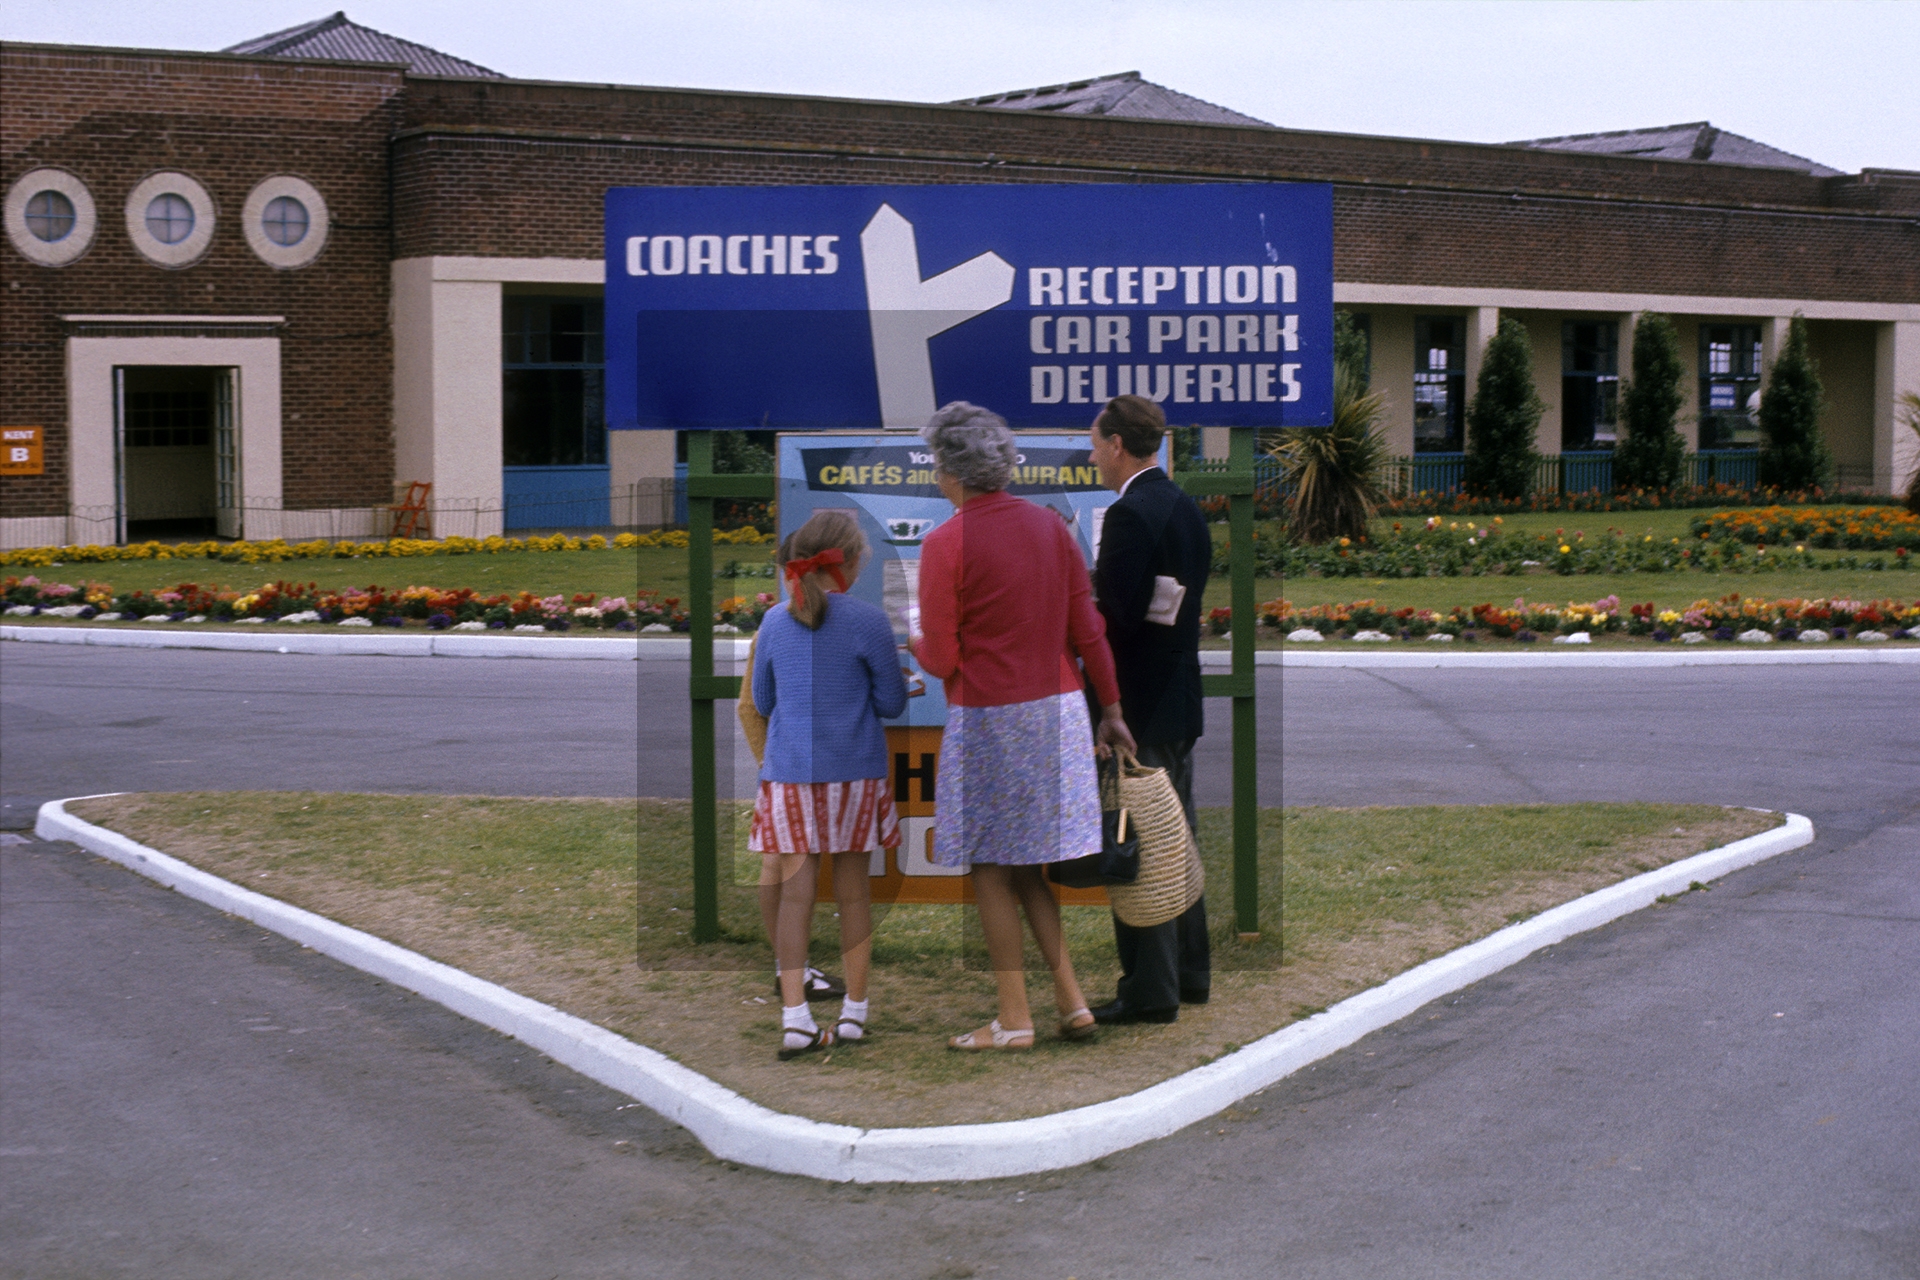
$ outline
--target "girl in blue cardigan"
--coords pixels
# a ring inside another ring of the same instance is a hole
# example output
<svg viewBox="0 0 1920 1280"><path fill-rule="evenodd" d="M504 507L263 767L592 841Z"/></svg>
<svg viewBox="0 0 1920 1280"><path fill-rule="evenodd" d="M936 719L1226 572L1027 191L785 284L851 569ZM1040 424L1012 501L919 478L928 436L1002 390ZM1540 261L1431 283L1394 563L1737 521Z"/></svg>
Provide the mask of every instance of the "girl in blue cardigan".
<svg viewBox="0 0 1920 1280"><path fill-rule="evenodd" d="M789 600L767 611L757 637L750 680L754 705L769 721L748 850L762 854L762 884L780 886L774 941L783 1005L781 1060L865 1035L871 948L870 854L878 847L898 847L900 837L891 794L883 719L900 715L908 699L890 621L881 609L844 594L870 554L866 539L851 513L830 510L813 515L793 536L784 570ZM840 1014L827 1028L817 1026L808 1007L804 985L820 855L832 853L847 990Z"/></svg>

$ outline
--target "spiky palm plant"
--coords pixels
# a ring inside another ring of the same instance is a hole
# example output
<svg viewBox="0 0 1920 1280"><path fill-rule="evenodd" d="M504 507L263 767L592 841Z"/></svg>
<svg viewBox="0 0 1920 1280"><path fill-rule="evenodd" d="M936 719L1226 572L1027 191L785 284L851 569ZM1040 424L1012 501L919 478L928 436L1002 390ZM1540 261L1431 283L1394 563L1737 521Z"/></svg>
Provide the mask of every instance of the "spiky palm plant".
<svg viewBox="0 0 1920 1280"><path fill-rule="evenodd" d="M1288 533L1299 542L1316 543L1342 537L1361 538L1381 499L1380 477L1389 461L1389 450L1379 426L1385 410L1386 394L1368 389L1360 369L1348 361L1336 363L1333 422L1329 428L1287 428L1267 450L1279 460L1287 491Z"/></svg>

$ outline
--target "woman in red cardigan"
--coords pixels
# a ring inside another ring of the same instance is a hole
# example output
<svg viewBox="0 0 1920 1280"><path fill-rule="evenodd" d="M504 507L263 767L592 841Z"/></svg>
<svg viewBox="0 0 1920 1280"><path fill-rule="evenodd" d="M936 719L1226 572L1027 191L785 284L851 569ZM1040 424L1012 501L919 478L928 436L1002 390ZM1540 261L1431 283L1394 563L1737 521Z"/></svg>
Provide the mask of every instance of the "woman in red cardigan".
<svg viewBox="0 0 1920 1280"><path fill-rule="evenodd" d="M1102 841L1100 807L1082 674L1092 681L1103 710L1098 736L1103 748L1134 745L1121 716L1119 690L1101 616L1092 602L1087 564L1072 530L1056 512L1005 493L1019 450L1004 420L977 406L958 401L940 409L920 435L933 451L941 490L957 511L922 543L919 583L921 633L913 650L925 671L943 680L948 710L938 782L933 861L944 866L968 866L997 985L999 1018L949 1042L961 1051L1030 1049L1035 1039L1022 959L1021 908L1053 978L1062 1037L1084 1039L1096 1028L1067 955L1058 904L1044 878L1044 864L1097 853Z"/></svg>

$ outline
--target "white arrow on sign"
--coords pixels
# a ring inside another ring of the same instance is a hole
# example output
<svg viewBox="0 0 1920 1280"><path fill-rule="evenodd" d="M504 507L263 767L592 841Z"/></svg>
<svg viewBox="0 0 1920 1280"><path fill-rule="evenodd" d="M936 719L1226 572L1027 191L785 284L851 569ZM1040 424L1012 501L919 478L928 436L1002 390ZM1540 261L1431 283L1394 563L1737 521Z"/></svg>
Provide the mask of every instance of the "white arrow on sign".
<svg viewBox="0 0 1920 1280"><path fill-rule="evenodd" d="M860 235L883 426L915 428L925 424L937 409L927 339L1010 300L1016 269L993 252L984 253L930 279L921 279L914 225L883 203Z"/></svg>

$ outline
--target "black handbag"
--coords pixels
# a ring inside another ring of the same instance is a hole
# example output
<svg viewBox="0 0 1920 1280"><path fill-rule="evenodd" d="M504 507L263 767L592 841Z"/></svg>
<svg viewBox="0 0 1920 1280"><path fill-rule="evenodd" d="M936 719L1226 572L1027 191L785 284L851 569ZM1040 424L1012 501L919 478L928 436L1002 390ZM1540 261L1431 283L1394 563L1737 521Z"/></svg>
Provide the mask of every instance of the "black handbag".
<svg viewBox="0 0 1920 1280"><path fill-rule="evenodd" d="M1098 764L1098 776L1102 807L1102 847L1099 852L1047 865L1047 877L1054 883L1073 888L1091 888L1133 883L1140 872L1139 839L1128 812L1119 802L1119 761L1117 755L1112 755Z"/></svg>

